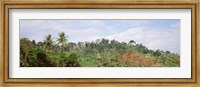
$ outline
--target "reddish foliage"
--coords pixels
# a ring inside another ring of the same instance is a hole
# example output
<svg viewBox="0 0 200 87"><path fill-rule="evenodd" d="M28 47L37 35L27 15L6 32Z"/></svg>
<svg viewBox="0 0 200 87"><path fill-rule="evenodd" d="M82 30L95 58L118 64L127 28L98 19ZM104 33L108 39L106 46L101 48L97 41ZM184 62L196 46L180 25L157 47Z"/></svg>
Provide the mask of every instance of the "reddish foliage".
<svg viewBox="0 0 200 87"><path fill-rule="evenodd" d="M120 59L123 63L128 64L129 64L134 67L137 66L141 66L145 67L152 66L155 64L155 58L151 57L146 57L146 59L143 55L139 54L134 54L129 51L127 51L127 52L123 54L117 53L116 52L116 57Z"/></svg>

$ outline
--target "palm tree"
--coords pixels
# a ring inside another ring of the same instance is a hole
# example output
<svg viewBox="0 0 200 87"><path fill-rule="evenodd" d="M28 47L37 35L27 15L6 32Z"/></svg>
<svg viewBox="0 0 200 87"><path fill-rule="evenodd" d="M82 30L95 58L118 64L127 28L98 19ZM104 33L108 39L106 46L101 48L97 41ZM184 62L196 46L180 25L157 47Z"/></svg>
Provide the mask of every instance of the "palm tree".
<svg viewBox="0 0 200 87"><path fill-rule="evenodd" d="M57 41L58 45L61 45L63 50L65 46L68 42L67 36L68 37L67 35L66 37L64 32L60 32L62 33L59 33L59 38L57 39L58 43Z"/></svg>
<svg viewBox="0 0 200 87"><path fill-rule="evenodd" d="M44 48L50 50L53 45L53 39L49 33L45 38L44 43Z"/></svg>

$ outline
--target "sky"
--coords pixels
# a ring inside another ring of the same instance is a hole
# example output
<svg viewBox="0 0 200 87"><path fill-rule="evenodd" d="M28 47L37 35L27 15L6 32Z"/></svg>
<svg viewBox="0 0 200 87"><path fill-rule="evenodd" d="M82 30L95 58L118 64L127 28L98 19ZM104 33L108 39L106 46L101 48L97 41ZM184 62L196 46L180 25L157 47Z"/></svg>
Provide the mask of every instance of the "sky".
<svg viewBox="0 0 200 87"><path fill-rule="evenodd" d="M120 42L127 42L127 43L131 40L137 41L135 42L138 43L142 43L142 44L150 49L155 50L159 49L165 51L169 51L180 54L180 20L171 19L169 20L126 20L122 20L118 19L114 20L107 19L107 20L76 20L57 20L51 19L49 20L20 20L20 38L28 38L31 40L35 40L36 42L43 41L45 37L49 34L51 34L54 39L53 39L55 42L58 37L58 33L63 32L68 36L68 41L78 43L76 42L94 41L97 39L105 38L111 40L115 39L116 40Z"/></svg>

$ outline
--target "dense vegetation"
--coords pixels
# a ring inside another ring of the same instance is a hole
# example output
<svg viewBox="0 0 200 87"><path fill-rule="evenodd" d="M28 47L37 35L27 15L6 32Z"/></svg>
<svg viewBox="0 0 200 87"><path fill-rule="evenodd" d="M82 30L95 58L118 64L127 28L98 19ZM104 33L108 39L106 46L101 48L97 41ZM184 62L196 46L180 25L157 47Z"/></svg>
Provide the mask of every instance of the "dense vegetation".
<svg viewBox="0 0 200 87"><path fill-rule="evenodd" d="M130 40L129 44L124 42L119 42L115 40L110 41L107 39L102 38L92 42L77 42L79 43L68 42L68 38L63 31L62 33L59 33L59 38L53 38L50 34L46 36L44 40L40 42L36 43L35 40L30 41L28 38L21 38L20 41L20 66L23 67L179 67L180 65L180 57L178 54L172 53L169 51L155 50L151 50L141 44L137 44L134 40Z"/></svg>

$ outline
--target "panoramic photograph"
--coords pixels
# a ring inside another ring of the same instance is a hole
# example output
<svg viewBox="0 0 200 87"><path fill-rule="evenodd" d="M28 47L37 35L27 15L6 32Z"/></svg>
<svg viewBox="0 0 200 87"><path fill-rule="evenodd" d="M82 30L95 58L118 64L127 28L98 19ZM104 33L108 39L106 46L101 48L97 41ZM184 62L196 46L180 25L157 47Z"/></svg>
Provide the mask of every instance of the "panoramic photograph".
<svg viewBox="0 0 200 87"><path fill-rule="evenodd" d="M180 67L180 20L172 19L168 20L164 19L155 20L151 19L141 20L131 19L129 20L123 19L66 19L21 19L20 22L19 40L20 42L20 67Z"/></svg>

